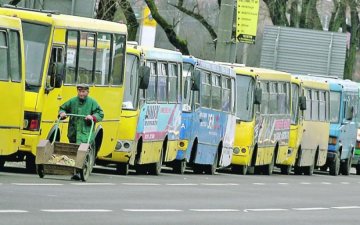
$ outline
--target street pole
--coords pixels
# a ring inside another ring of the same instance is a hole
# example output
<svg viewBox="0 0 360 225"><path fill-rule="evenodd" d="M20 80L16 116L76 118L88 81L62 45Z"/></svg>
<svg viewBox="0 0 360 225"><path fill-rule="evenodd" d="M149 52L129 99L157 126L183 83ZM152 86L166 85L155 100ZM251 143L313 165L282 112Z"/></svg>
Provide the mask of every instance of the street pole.
<svg viewBox="0 0 360 225"><path fill-rule="evenodd" d="M219 17L218 32L218 36L216 46L216 55L215 57L216 61L229 62L231 61L231 56L232 38L233 20L234 8L234 4L235 0L222 0L221 3L221 8Z"/></svg>

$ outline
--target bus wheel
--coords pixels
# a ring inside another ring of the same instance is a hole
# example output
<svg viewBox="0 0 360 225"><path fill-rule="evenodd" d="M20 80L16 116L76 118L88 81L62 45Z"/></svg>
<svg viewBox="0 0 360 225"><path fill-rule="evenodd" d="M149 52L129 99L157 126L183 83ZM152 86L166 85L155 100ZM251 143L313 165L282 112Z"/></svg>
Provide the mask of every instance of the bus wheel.
<svg viewBox="0 0 360 225"><path fill-rule="evenodd" d="M137 176L138 175L143 175L147 174L148 165L144 164L146 165L140 164L136 164L135 168Z"/></svg>
<svg viewBox="0 0 360 225"><path fill-rule="evenodd" d="M214 160L212 165L207 165L205 169L205 173L210 175L214 175L216 171L218 162L218 153L216 153L214 157Z"/></svg>
<svg viewBox="0 0 360 225"><path fill-rule="evenodd" d="M160 157L158 161L158 162L150 164L149 167L149 173L153 175L160 175L162 166L163 158L163 148L160 153Z"/></svg>
<svg viewBox="0 0 360 225"><path fill-rule="evenodd" d="M35 158L36 157L31 154L27 154L26 156L26 160L25 162L26 166L26 170L30 173L36 173L36 171Z"/></svg>
<svg viewBox="0 0 360 225"><path fill-rule="evenodd" d="M263 169L264 175L272 175L274 167L275 156L273 154L272 158L271 163L267 165L265 165Z"/></svg>
<svg viewBox="0 0 360 225"><path fill-rule="evenodd" d="M292 167L291 165L283 165L280 167L281 173L281 174L288 175L291 173Z"/></svg>
<svg viewBox="0 0 360 225"><path fill-rule="evenodd" d="M340 154L338 153L336 153L334 160L330 163L329 168L329 174L335 176L339 175L340 165Z"/></svg>
<svg viewBox="0 0 360 225"><path fill-rule="evenodd" d="M303 169L304 175L312 176L314 171L314 164L313 164L310 166L304 167Z"/></svg>
<svg viewBox="0 0 360 225"><path fill-rule="evenodd" d="M346 159L344 163L341 163L340 168L341 174L344 175L350 175L350 171L351 167L352 159L350 156L348 159Z"/></svg>
<svg viewBox="0 0 360 225"><path fill-rule="evenodd" d="M194 174L203 174L204 170L203 166L198 164L194 164L193 166L193 170Z"/></svg>
<svg viewBox="0 0 360 225"><path fill-rule="evenodd" d="M38 174L40 178L44 178L45 174L44 172L44 168L43 165L36 165L36 169L37 173Z"/></svg>
<svg viewBox="0 0 360 225"><path fill-rule="evenodd" d="M4 168L5 162L4 158L0 156L0 170L1 172Z"/></svg>
<svg viewBox="0 0 360 225"><path fill-rule="evenodd" d="M303 168L299 166L295 166L294 169L294 174L297 175L302 175L303 169Z"/></svg>
<svg viewBox="0 0 360 225"><path fill-rule="evenodd" d="M239 174L242 175L246 175L248 167L245 165L232 165L231 169L233 173Z"/></svg>
<svg viewBox="0 0 360 225"><path fill-rule="evenodd" d="M121 175L125 175L125 176L129 174L129 164L127 163L119 163L118 165L117 163L116 169L117 173Z"/></svg>
<svg viewBox="0 0 360 225"><path fill-rule="evenodd" d="M359 164L357 165L356 166L356 175L360 175L360 164Z"/></svg>
<svg viewBox="0 0 360 225"><path fill-rule="evenodd" d="M328 167L325 163L325 165L320 167L320 171L326 172L328 168Z"/></svg>
<svg viewBox="0 0 360 225"><path fill-rule="evenodd" d="M174 163L173 166L173 172L179 174L183 174L185 173L186 165L186 161L185 159L183 160L176 160L172 163Z"/></svg>

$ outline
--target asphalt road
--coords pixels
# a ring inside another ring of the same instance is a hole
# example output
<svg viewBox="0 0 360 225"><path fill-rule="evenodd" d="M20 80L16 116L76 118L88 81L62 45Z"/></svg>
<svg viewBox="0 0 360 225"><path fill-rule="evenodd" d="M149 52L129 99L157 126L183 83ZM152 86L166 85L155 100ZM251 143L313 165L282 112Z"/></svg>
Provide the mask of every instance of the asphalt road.
<svg viewBox="0 0 360 225"><path fill-rule="evenodd" d="M318 173L312 176L302 176L273 174L272 176L252 175L243 176L222 172L213 176L207 175L194 175L190 173L183 175L177 175L165 170L161 176L139 175L131 174L127 176L116 175L114 169L98 167L86 183L82 182L71 181L68 176L45 176L44 180L33 174L27 174L23 168L6 168L5 172L0 172L0 224L8 225L15 224L57 224L61 225L68 224L122 224L130 225L143 224L159 225L178 224L218 224L222 225L239 224L295 225L300 224L331 224L347 225L360 223L360 176L355 175L334 177L324 174Z"/></svg>

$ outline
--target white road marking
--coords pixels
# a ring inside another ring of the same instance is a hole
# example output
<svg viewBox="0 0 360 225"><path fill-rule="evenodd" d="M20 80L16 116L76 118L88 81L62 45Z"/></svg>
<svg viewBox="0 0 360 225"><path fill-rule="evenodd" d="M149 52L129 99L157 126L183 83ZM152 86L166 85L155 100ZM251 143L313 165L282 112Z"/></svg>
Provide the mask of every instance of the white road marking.
<svg viewBox="0 0 360 225"><path fill-rule="evenodd" d="M0 210L0 213L26 213L29 211L23 210Z"/></svg>
<svg viewBox="0 0 360 225"><path fill-rule="evenodd" d="M240 184L232 183L201 183L201 185L210 186L236 186Z"/></svg>
<svg viewBox="0 0 360 225"><path fill-rule="evenodd" d="M64 184L52 183L12 183L13 185L22 186L61 186Z"/></svg>
<svg viewBox="0 0 360 225"><path fill-rule="evenodd" d="M330 185L332 183L326 182L321 182L321 184Z"/></svg>
<svg viewBox="0 0 360 225"><path fill-rule="evenodd" d="M346 185L351 183L348 182L341 182L341 184L345 184Z"/></svg>
<svg viewBox="0 0 360 225"><path fill-rule="evenodd" d="M165 185L172 186L195 186L199 184L191 183L170 183Z"/></svg>
<svg viewBox="0 0 360 225"><path fill-rule="evenodd" d="M288 211L288 209L274 208L266 208L262 209L246 209L242 211L247 212L251 212L249 211L256 212L264 212L279 211Z"/></svg>
<svg viewBox="0 0 360 225"><path fill-rule="evenodd" d="M265 185L265 183L252 183L255 185Z"/></svg>
<svg viewBox="0 0 360 225"><path fill-rule="evenodd" d="M174 209L123 209L123 211L132 212L181 212L184 210Z"/></svg>
<svg viewBox="0 0 360 225"><path fill-rule="evenodd" d="M105 186L116 185L113 183L86 183L82 182L84 183L71 183L72 185L85 186Z"/></svg>
<svg viewBox="0 0 360 225"><path fill-rule="evenodd" d="M332 207L330 208L337 209L360 209L360 206L342 206L338 207Z"/></svg>
<svg viewBox="0 0 360 225"><path fill-rule="evenodd" d="M41 209L40 211L46 212L59 213L70 213L87 212L111 212L114 210L102 209Z"/></svg>
<svg viewBox="0 0 360 225"><path fill-rule="evenodd" d="M241 210L235 209L189 209L190 211L201 212L238 212Z"/></svg>
<svg viewBox="0 0 360 225"><path fill-rule="evenodd" d="M288 185L290 183L277 183L280 185Z"/></svg>
<svg viewBox="0 0 360 225"><path fill-rule="evenodd" d="M328 210L329 208L318 207L314 207L312 208L292 208L293 210L302 211L308 211L323 210Z"/></svg>
<svg viewBox="0 0 360 225"><path fill-rule="evenodd" d="M122 183L123 185L138 186L157 186L161 184L151 183Z"/></svg>
<svg viewBox="0 0 360 225"><path fill-rule="evenodd" d="M310 185L312 183L306 182L301 182L300 184L306 185Z"/></svg>

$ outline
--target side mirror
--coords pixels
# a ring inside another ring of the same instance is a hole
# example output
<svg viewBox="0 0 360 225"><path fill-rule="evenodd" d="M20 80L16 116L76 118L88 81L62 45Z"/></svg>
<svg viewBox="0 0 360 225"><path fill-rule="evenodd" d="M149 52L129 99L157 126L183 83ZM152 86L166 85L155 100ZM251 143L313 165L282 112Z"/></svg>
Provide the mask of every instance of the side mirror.
<svg viewBox="0 0 360 225"><path fill-rule="evenodd" d="M200 80L201 76L200 75L200 71L198 70L194 70L192 76L192 85L191 90L195 91L199 91L200 89Z"/></svg>
<svg viewBox="0 0 360 225"><path fill-rule="evenodd" d="M258 87L256 87L254 93L254 104L260 105L262 101L262 89Z"/></svg>
<svg viewBox="0 0 360 225"><path fill-rule="evenodd" d="M300 110L304 111L305 109L306 111L306 97L304 96L300 96L299 99L299 104Z"/></svg>
<svg viewBox="0 0 360 225"><path fill-rule="evenodd" d="M147 89L149 85L150 75L150 67L146 66L140 66L139 69L139 88L142 89Z"/></svg>
<svg viewBox="0 0 360 225"><path fill-rule="evenodd" d="M346 110L346 120L352 120L353 119L353 115L354 107L352 106L348 106Z"/></svg>
<svg viewBox="0 0 360 225"><path fill-rule="evenodd" d="M54 88L58 88L62 86L63 77L64 73L64 64L62 63L53 63L50 65L49 72L49 78L48 83L47 85L49 89Z"/></svg>

